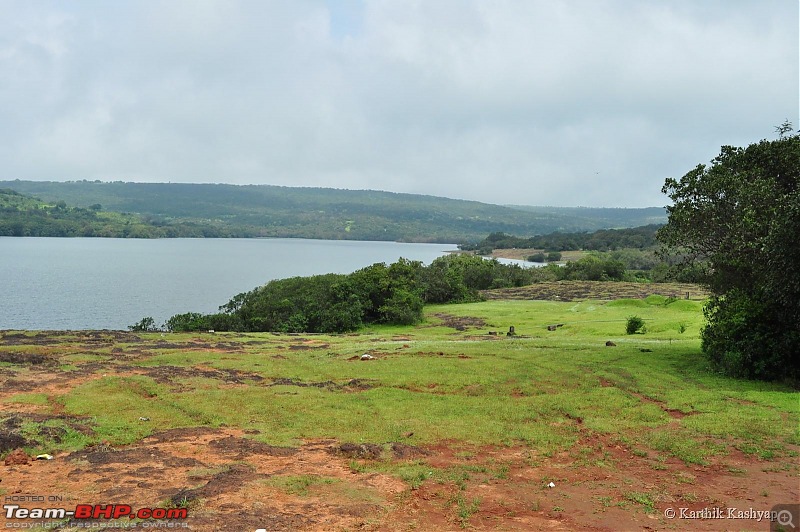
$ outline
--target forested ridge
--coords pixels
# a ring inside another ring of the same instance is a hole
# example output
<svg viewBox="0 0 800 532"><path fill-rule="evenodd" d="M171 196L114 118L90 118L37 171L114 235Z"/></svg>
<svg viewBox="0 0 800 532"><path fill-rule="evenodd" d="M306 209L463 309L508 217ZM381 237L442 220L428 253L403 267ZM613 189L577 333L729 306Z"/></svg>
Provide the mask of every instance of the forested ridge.
<svg viewBox="0 0 800 532"><path fill-rule="evenodd" d="M0 236L57 237L99 237L132 238L199 237L213 237L228 236L212 226L190 222L179 222L151 221L134 214L104 211L101 204L93 204L87 207L76 207L67 205L63 200L51 203L44 202L34 197L22 194L13 190L0 188Z"/></svg>
<svg viewBox="0 0 800 532"><path fill-rule="evenodd" d="M535 235L559 231L591 231L603 228L640 226L655 220L666 221L665 211L661 208L631 209L586 209L543 207L511 207L431 196L374 191L247 185L153 183L82 181L66 182L0 181L0 187L37 197L48 203L65 202L69 205L85 209L92 205L102 205L104 211L136 214L142 223L155 227L173 227L177 224L189 224L201 234L191 236L250 237L275 237L461 243L477 242L492 232Z"/></svg>

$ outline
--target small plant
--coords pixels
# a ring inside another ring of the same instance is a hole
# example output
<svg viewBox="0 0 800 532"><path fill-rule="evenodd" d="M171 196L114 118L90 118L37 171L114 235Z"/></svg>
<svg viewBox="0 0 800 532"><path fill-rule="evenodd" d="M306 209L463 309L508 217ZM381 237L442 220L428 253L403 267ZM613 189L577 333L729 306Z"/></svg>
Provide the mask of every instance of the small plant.
<svg viewBox="0 0 800 532"><path fill-rule="evenodd" d="M508 465L504 464L499 467L495 474L495 475L497 479L504 479L508 478L509 469Z"/></svg>
<svg viewBox="0 0 800 532"><path fill-rule="evenodd" d="M678 329L680 334L682 334L687 330L687 326L685 323L681 322L679 325Z"/></svg>
<svg viewBox="0 0 800 532"><path fill-rule="evenodd" d="M627 500L641 504L645 509L649 513L653 513L655 504L653 498L650 494L641 492L630 492L625 495L625 497Z"/></svg>
<svg viewBox="0 0 800 532"><path fill-rule="evenodd" d="M631 316L627 319L626 332L630 335L640 333L645 333L646 329L645 324L643 319L637 316Z"/></svg>
<svg viewBox="0 0 800 532"><path fill-rule="evenodd" d="M469 524L469 520L472 515L479 510L480 504L480 498L475 498L469 503L463 494L459 492L448 500L448 505L455 505L457 509L457 513L461 528L467 528Z"/></svg>

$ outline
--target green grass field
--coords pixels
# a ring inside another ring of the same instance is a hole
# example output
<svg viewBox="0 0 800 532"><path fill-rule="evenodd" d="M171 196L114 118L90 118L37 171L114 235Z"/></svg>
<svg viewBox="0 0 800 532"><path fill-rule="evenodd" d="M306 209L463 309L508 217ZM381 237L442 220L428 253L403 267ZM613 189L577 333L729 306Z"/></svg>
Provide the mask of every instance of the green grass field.
<svg viewBox="0 0 800 532"><path fill-rule="evenodd" d="M576 433L563 420L581 418L590 430L645 444L690 462L703 463L708 455L734 447L764 454L785 453L785 444L798 444L798 394L779 385L728 379L711 373L699 351L700 303L652 296L646 300L566 303L534 301L511 301L428 307L428 322L415 328L376 328L351 336L202 335L209 342L239 341L241 349L222 352L190 348L196 335L168 335L175 348L158 348L159 334L141 335L153 344L132 361L134 367L160 368L161 380L147 375L105 376L79 385L54 398L67 414L92 417L97 439L120 443L132 443L155 429L195 426L233 426L260 431L256 438L275 445L293 445L304 439L325 438L361 442L391 442L412 431L415 445L450 440L477 445L522 443L552 452L573 445ZM61 370L80 373L84 365L96 364L104 352L79 355L80 345L64 343ZM168 369L200 367L242 374L243 383L232 386L217 378ZM442 313L457 318L478 318L486 324L461 331L443 325ZM625 321L631 314L645 319L646 334L625 335ZM42 395L21 393L5 396L4 402L43 404ZM688 415L676 426L672 421L671 410ZM504 336L510 324L516 327L517 337ZM371 353L375 360L356 360L362 353ZM107 368L122 363L108 356ZM564 324L554 331L547 331L547 324ZM500 336L488 336L488 330L499 330ZM151 418L151 423L141 424L139 417ZM607 348L607 339L617 344Z"/></svg>
<svg viewBox="0 0 800 532"><path fill-rule="evenodd" d="M623 465L604 448L619 447L632 458L647 460L647 470L658 471L675 461L687 468L679 479L690 478L694 467L718 466L733 474L741 470L733 455L764 464L762 468L797 477L800 407L797 391L783 385L730 379L711 372L700 350L701 302L651 296L644 300L563 302L541 301L502 301L427 307L426 322L414 327L377 327L347 335L63 333L4 333L0 368L11 383L49 381L43 388L5 386L0 395L0 428L25 438L29 453L75 451L100 444L119 448L164 430L185 427L236 428L256 442L295 449L310 441L326 440L383 446L383 459L350 461L354 473L381 472L401 480L412 490L433 481L466 488L470 475L505 480L509 466L499 462L434 468L424 458L409 461L387 459L391 441L426 449L444 445L465 460L490 448L526 449L538 462L568 453L571 463L614 468ZM260 486L293 494L341 491L336 481L311 473L260 482ZM659 499L656 493L623 488L622 495L599 497L598 507L637 505L652 511ZM463 490L444 498L466 520L480 508ZM646 320L645 334L625 334L627 318L634 315ZM513 324L517 336L504 334Z"/></svg>

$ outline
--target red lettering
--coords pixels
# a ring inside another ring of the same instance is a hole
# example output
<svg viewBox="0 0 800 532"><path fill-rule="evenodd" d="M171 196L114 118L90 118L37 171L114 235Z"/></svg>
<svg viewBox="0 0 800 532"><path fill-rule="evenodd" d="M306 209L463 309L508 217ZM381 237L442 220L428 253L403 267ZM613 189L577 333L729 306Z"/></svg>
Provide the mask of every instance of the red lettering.
<svg viewBox="0 0 800 532"><path fill-rule="evenodd" d="M131 514L132 509L130 505L116 505L114 508L113 519L117 519L121 517L127 516Z"/></svg>
<svg viewBox="0 0 800 532"><path fill-rule="evenodd" d="M94 518L98 518L103 517L109 519L113 516L114 510L114 505L95 505L94 510L92 516Z"/></svg>
<svg viewBox="0 0 800 532"><path fill-rule="evenodd" d="M93 507L90 505L86 505L82 504L76 506L74 517L76 519L88 519L92 517L92 511Z"/></svg>

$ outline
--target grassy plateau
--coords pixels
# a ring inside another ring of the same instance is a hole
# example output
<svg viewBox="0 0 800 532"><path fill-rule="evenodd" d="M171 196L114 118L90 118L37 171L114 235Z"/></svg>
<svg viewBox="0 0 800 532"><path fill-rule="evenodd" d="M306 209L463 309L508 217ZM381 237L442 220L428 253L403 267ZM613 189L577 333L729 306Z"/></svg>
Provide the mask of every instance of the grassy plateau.
<svg viewBox="0 0 800 532"><path fill-rule="evenodd" d="M729 508L765 509L798 501L799 393L782 385L726 378L711 372L700 350L703 302L651 295L643 299L561 301L493 300L481 303L426 307L426 322L414 327L375 327L350 335L204 334L133 333L109 331L37 332L2 331L0 348L0 459L20 447L30 456L49 452L55 459L2 466L0 494L58 495L77 503L189 508L190 529L348 530L549 529L766 529L757 521L681 520L680 509ZM647 324L645 333L626 335L626 320L635 314Z"/></svg>

